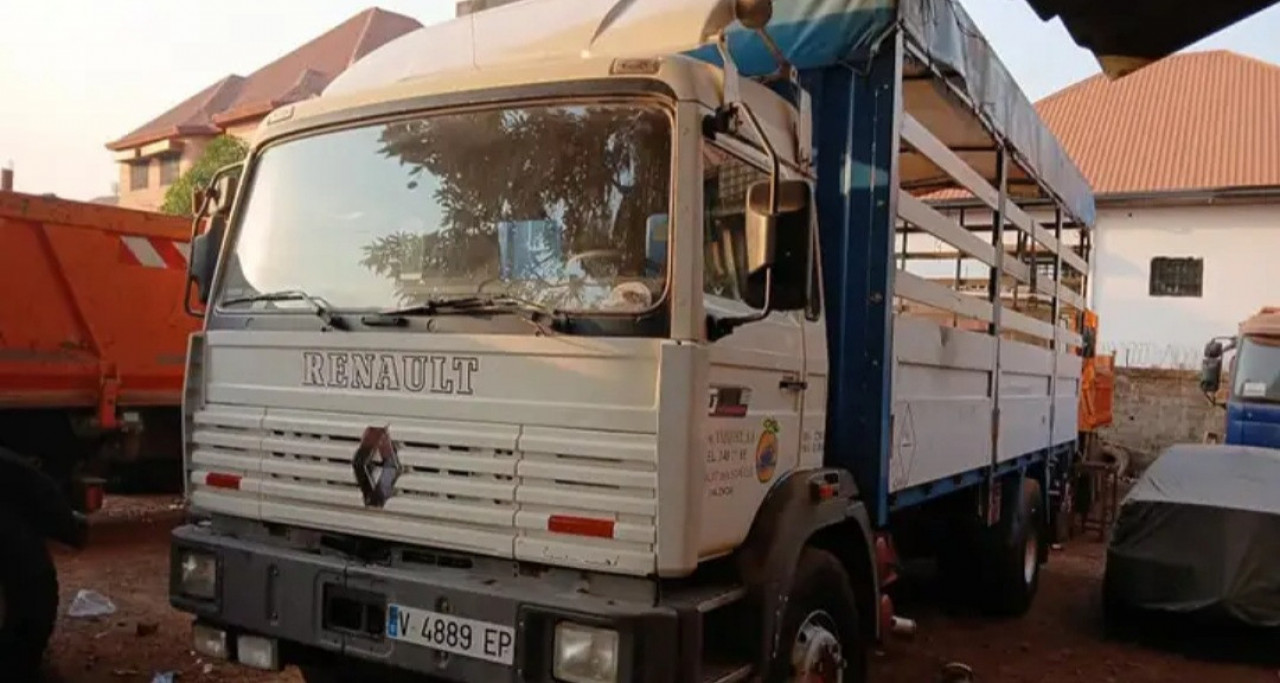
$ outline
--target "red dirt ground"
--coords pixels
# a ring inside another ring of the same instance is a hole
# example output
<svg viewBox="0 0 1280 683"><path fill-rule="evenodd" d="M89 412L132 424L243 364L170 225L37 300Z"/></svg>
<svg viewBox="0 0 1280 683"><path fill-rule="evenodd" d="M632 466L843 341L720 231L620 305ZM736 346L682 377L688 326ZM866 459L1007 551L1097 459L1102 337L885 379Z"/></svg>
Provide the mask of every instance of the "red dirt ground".
<svg viewBox="0 0 1280 683"><path fill-rule="evenodd" d="M941 665L957 660L972 667L980 683L1106 683L1277 682L1277 664L1229 663L1191 659L1172 650L1105 641L1101 634L1098 604L1104 549L1096 540L1082 539L1055 553L1042 578L1040 593L1032 613L1023 619L1005 622L945 615L926 599L904 599L900 611L919 620L919 632L913 639L891 642L874 658L873 683L923 683L937 681ZM189 650L189 618L171 609L167 603L168 531L182 516L175 498L114 498L94 522L90 547L80 552L57 550L63 606L49 653L49 678L52 683L149 683L156 672L177 671L179 683L204 682L251 683L301 683L297 673L263 674L220 663L206 663ZM119 610L110 617L94 620L70 619L64 612L78 589L91 588L110 596Z"/></svg>

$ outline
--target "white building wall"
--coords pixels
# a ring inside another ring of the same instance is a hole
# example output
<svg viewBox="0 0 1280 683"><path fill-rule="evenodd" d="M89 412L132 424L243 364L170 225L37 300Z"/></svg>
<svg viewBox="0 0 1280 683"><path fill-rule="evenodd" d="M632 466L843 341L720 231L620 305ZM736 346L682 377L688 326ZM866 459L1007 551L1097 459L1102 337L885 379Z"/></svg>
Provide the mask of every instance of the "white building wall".
<svg viewBox="0 0 1280 683"><path fill-rule="evenodd" d="M1280 204L1137 208L1099 208L1091 302L1100 317L1101 350L1116 352L1118 366L1198 368L1203 346L1211 337L1235 333L1238 323L1265 305L1280 305ZM1201 297L1149 297L1150 261L1156 257L1203 258L1203 291Z"/></svg>

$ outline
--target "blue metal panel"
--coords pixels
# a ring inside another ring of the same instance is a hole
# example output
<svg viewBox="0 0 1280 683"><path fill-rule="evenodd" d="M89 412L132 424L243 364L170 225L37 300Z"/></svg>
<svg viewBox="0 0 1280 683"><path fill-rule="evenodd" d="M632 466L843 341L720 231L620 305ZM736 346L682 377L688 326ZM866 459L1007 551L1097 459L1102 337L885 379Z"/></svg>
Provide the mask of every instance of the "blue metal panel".
<svg viewBox="0 0 1280 683"><path fill-rule="evenodd" d="M878 526L887 524L890 439L892 324L891 276L896 199L902 45L900 39L886 41L882 50L860 69L838 66L802 72L802 83L813 99L815 128L816 194L822 247L830 370L825 463L851 470Z"/></svg>
<svg viewBox="0 0 1280 683"><path fill-rule="evenodd" d="M1065 469L1070 466L1070 460L1074 453L1074 444L1065 444L1023 455L1018 458L1000 463L995 468L985 467L961 473L954 476L905 489L890 496L890 510L896 511L942 497L948 494L985 483L989 477L994 481L1041 466Z"/></svg>
<svg viewBox="0 0 1280 683"><path fill-rule="evenodd" d="M1280 405L1231 401L1227 406L1225 443L1229 444L1275 448L1280 448Z"/></svg>

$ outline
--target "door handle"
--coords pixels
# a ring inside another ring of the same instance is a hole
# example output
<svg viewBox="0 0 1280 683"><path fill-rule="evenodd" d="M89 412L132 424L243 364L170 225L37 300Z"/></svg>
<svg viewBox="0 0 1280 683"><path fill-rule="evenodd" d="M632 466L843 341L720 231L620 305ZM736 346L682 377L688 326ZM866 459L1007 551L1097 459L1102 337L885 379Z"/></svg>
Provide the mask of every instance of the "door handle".
<svg viewBox="0 0 1280 683"><path fill-rule="evenodd" d="M794 377L784 377L779 384L780 390L798 392L804 391L807 389L808 385L807 381Z"/></svg>

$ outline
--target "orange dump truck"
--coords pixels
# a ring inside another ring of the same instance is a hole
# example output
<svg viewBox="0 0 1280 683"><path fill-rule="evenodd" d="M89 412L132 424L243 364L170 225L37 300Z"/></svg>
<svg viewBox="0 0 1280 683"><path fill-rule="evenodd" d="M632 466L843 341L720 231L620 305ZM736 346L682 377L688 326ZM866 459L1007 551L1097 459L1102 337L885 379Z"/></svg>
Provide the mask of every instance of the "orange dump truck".
<svg viewBox="0 0 1280 683"><path fill-rule="evenodd" d="M121 469L156 464L181 472L181 392L187 339L199 322L185 314L182 300L190 229L185 219L100 205L0 191L0 609L0 661L8 663L38 658L50 629L58 595L44 541L46 537L74 545L81 541L82 515L101 505L103 478Z"/></svg>

